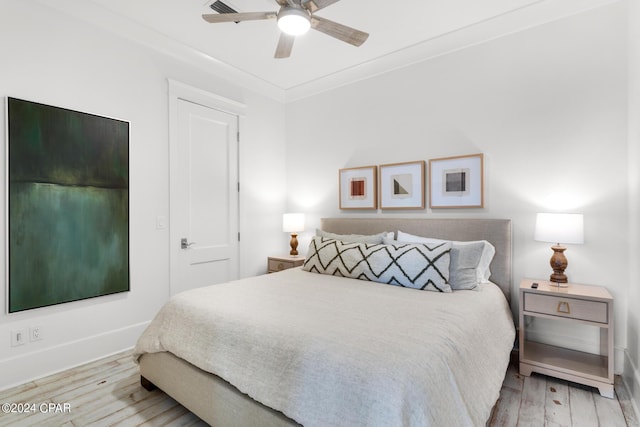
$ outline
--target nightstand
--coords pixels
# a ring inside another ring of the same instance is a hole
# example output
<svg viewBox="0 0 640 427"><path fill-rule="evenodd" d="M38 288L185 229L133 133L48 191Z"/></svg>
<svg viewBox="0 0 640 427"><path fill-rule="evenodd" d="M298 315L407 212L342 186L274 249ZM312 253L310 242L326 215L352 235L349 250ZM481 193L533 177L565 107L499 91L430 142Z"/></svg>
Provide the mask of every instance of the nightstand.
<svg viewBox="0 0 640 427"><path fill-rule="evenodd" d="M528 376L535 372L598 388L601 395L610 398L614 398L613 347L614 330L613 317L613 298L605 287L573 284L565 288L560 288L545 280L523 279L520 285L519 334L519 374ZM571 322L599 327L600 332L600 354L593 354L535 342L527 339L526 322L529 317L552 319L561 322ZM539 284L537 290L530 287L535 281Z"/></svg>
<svg viewBox="0 0 640 427"><path fill-rule="evenodd" d="M303 264L306 257L300 256L269 256L268 259L268 273L272 273L304 265Z"/></svg>

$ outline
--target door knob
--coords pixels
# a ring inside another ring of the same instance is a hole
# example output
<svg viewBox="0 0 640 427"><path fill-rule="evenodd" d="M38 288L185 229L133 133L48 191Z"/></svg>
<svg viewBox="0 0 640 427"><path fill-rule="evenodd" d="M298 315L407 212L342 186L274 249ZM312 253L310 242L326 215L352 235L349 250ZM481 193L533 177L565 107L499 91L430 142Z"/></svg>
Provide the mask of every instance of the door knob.
<svg viewBox="0 0 640 427"><path fill-rule="evenodd" d="M197 242L188 242L188 239L186 238L181 238L181 249L188 249L193 245Z"/></svg>

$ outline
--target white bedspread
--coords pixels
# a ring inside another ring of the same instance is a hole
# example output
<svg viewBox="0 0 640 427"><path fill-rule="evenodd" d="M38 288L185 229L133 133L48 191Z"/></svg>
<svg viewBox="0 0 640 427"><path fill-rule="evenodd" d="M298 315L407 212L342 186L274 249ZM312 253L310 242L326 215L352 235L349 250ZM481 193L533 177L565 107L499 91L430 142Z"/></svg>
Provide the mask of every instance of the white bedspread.
<svg viewBox="0 0 640 427"><path fill-rule="evenodd" d="M448 294L402 288L394 286L307 272L297 268L277 273L198 289L177 295L164 306L138 341L135 353L168 351L202 369L222 377L244 393L306 426L484 426L499 395L515 336L511 312L501 291L493 284L482 285L481 291L458 291Z"/></svg>

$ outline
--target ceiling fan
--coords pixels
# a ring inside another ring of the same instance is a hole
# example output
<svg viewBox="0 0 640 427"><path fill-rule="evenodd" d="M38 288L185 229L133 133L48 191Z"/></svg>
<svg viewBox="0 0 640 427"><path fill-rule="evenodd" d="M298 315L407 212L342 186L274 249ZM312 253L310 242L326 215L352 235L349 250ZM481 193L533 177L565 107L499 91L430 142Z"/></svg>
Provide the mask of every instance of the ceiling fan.
<svg viewBox="0 0 640 427"><path fill-rule="evenodd" d="M311 28L357 47L363 44L367 39L369 34L315 15L315 12L341 0L275 0L281 6L278 12L255 12L239 13L225 4L218 0L211 7L220 13L202 15L203 19L210 23L235 22L254 20L276 19L281 32L274 58L286 58L290 56L296 35L303 34Z"/></svg>

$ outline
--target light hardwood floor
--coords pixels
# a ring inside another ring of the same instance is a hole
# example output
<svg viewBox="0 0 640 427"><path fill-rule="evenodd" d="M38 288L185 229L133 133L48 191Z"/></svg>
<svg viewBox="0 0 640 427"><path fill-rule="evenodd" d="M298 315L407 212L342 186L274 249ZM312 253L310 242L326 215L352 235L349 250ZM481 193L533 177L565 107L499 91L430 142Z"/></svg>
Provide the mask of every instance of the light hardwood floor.
<svg viewBox="0 0 640 427"><path fill-rule="evenodd" d="M520 375L516 365L512 364L508 368L498 401L488 425L504 427L511 426L559 426L588 427L592 426L611 427L625 426L638 427L639 423L626 389L622 383L620 377L616 376L615 392L616 399L601 397L597 389L537 374L527 377Z"/></svg>
<svg viewBox="0 0 640 427"><path fill-rule="evenodd" d="M29 408L30 412L21 414L0 412L0 426L96 426L206 426L206 424L159 390L149 392L140 387L138 368L133 362L130 351L119 354L7 390L0 392L0 403L33 404ZM507 373L498 402L488 426L576 426L580 427L597 426L639 426L638 419L631 406L628 395L621 384L616 385L617 399L603 398L593 389L538 375L523 377L518 374L516 368L512 366Z"/></svg>

